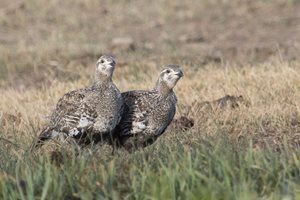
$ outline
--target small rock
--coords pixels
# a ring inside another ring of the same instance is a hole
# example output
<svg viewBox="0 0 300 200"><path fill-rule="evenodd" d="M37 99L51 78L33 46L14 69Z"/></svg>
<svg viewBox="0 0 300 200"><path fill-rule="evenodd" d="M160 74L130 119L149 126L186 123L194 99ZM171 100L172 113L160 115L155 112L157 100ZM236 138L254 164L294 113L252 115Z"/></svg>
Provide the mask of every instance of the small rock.
<svg viewBox="0 0 300 200"><path fill-rule="evenodd" d="M194 120L191 118L190 118L183 116L178 117L180 118L174 119L173 123L175 128L175 129L179 129L183 131L186 131L194 126Z"/></svg>
<svg viewBox="0 0 300 200"><path fill-rule="evenodd" d="M145 42L144 44L144 48L151 50L155 48L155 44L151 42Z"/></svg>
<svg viewBox="0 0 300 200"><path fill-rule="evenodd" d="M227 107L231 108L235 108L239 107L239 103L245 101L242 95L238 96L225 95L225 96L215 101L215 103L218 107L222 109Z"/></svg>
<svg viewBox="0 0 300 200"><path fill-rule="evenodd" d="M129 50L134 51L135 49L135 45L133 39L129 37L121 37L119 38L114 38L111 43L111 49L114 50L116 49L121 50Z"/></svg>
<svg viewBox="0 0 300 200"><path fill-rule="evenodd" d="M60 66L59 62L55 60L50 60L49 63L49 65L53 67L57 67Z"/></svg>
<svg viewBox="0 0 300 200"><path fill-rule="evenodd" d="M204 39L202 35L198 33L196 34L191 35L189 34L185 34L180 36L179 39L180 42L189 43L197 43L204 42Z"/></svg>
<svg viewBox="0 0 300 200"><path fill-rule="evenodd" d="M225 96L219 99L212 101L197 102L197 101L192 104L192 112L196 113L201 112L210 112L214 110L215 110L234 109L239 107L239 106L243 105L247 107L250 106L250 102L246 101L242 95L238 96L226 95Z"/></svg>
<svg viewBox="0 0 300 200"><path fill-rule="evenodd" d="M209 63L221 63L222 61L222 57L217 55L208 55L204 56L202 60L203 60L202 63L204 65L208 64Z"/></svg>

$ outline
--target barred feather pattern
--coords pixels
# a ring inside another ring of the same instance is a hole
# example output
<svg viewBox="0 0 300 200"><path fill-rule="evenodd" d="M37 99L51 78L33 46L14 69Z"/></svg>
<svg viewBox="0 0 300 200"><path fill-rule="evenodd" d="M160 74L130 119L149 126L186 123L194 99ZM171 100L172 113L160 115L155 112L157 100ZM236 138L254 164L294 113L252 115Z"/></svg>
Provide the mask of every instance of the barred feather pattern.
<svg viewBox="0 0 300 200"><path fill-rule="evenodd" d="M96 84L86 88L72 91L66 94L59 100L53 113L51 116L49 124L41 133L37 142L33 148L40 146L42 141L50 139L55 139L64 140L69 137L74 138L80 146L84 146L89 144L92 142L98 142L104 138L109 137L111 132L120 121L123 109L123 100L120 92L112 82L102 84Z"/></svg>
<svg viewBox="0 0 300 200"><path fill-rule="evenodd" d="M153 143L160 135L164 133L166 129L172 121L175 114L176 108L177 99L175 94L172 90L168 95L164 95L155 90L149 91L130 91L121 94L124 100L124 113L121 120L119 124L114 131L115 140L115 144L119 147L123 146L129 151L133 150L140 147L145 147Z"/></svg>

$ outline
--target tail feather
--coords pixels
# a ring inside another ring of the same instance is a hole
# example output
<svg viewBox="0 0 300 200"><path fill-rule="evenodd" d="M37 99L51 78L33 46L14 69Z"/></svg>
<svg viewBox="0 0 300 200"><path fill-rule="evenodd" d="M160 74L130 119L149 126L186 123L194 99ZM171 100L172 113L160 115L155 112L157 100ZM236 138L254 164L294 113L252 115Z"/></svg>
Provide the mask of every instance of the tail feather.
<svg viewBox="0 0 300 200"><path fill-rule="evenodd" d="M52 139L52 132L53 128L49 127L48 127L44 129L40 134L37 139L34 140L30 148L30 152L32 152L37 149L43 146L44 144L47 140Z"/></svg>

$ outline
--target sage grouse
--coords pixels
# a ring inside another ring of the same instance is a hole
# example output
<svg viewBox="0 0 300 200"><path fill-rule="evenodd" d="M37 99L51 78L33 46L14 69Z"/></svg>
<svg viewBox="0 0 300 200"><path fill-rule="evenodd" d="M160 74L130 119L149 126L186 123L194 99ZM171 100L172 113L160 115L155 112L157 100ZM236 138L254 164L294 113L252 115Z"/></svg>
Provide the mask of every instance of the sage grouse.
<svg viewBox="0 0 300 200"><path fill-rule="evenodd" d="M121 93L112 81L112 77L116 63L115 59L111 56L103 55L98 60L96 66L96 70L94 83L90 86L86 88L72 91L64 95L58 102L54 111L51 116L49 124L40 134L37 141L33 143L31 150L35 149L38 147L42 146L45 141L51 139L60 139L72 138L79 147L80 147L90 144L93 140L97 141L110 137L110 133L114 129L121 119L123 104Z"/></svg>
<svg viewBox="0 0 300 200"><path fill-rule="evenodd" d="M130 152L135 150L140 147L145 147L153 143L164 132L171 122L175 114L177 99L173 89L177 82L183 75L183 73L179 66L175 65L169 65L161 71L155 87L149 91L129 91L121 94L124 100L124 112L121 121L113 132L113 145L117 147L123 147Z"/></svg>

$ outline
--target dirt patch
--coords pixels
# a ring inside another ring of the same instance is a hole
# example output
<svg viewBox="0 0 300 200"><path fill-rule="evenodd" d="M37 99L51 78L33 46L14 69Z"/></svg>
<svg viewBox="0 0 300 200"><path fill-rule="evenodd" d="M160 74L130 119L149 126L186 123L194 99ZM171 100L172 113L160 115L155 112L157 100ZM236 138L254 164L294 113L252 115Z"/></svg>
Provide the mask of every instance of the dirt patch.
<svg viewBox="0 0 300 200"><path fill-rule="evenodd" d="M193 103L190 109L190 113L192 113L195 115L199 114L199 112L209 113L221 111L227 109L234 109L239 107L243 105L244 106L250 106L250 102L247 100L241 95L239 96L225 95L225 96L216 100L210 101L199 102L197 101L193 102Z"/></svg>
<svg viewBox="0 0 300 200"><path fill-rule="evenodd" d="M118 59L133 62L137 60L148 62L154 60L157 65L171 63L192 63L197 67L210 64L220 65L228 61L238 63L252 63L267 62L275 60L286 61L299 60L300 50L300 15L300 4L295 1L288 3L280 0L264 1L242 1L236 0L228 2L211 1L201 3L192 1L188 3L168 1L144 2L118 2L96 3L92 1L80 2L66 2L53 1L49 7L44 7L45 1L34 1L30 2L20 1L1 1L2 9L0 17L1 28L0 33L0 78L6 75L4 66L8 65L9 71L12 66L18 65L19 60L23 60L25 54L32 58L25 62L32 66L41 65L37 60L41 60L46 63L52 60L66 60L79 63L79 65L86 66L95 61L101 54L113 52ZM6 79L9 85L22 85L29 86L35 83L49 85L49 81L42 70L34 72L28 69L29 73L24 76L16 71L16 75ZM14 59L7 59L9 50ZM32 83L27 83L27 79L33 79ZM64 75L64 69L57 73ZM47 68L46 64L41 68ZM85 13L83 18L81 13ZM24 64L24 68L29 69ZM63 68L68 66L63 64Z"/></svg>
<svg viewBox="0 0 300 200"><path fill-rule="evenodd" d="M194 126L194 119L186 117L187 116L180 116L179 118L175 118L172 123L171 125L171 129L179 131L186 131L188 130Z"/></svg>
<svg viewBox="0 0 300 200"><path fill-rule="evenodd" d="M214 118L212 117L217 115L224 111L225 112L229 110L233 110L238 108L241 106L246 106L246 107L250 106L250 102L243 97L242 95L238 96L229 95L225 95L225 96L216 100L210 101L206 101L202 102L194 101L191 106L189 106L185 105L181 115L173 120L172 124L171 125L171 129L175 130L186 131L195 126L193 125L199 126L200 121L202 123L206 121L210 118ZM195 122L194 117L201 120L196 120Z"/></svg>

